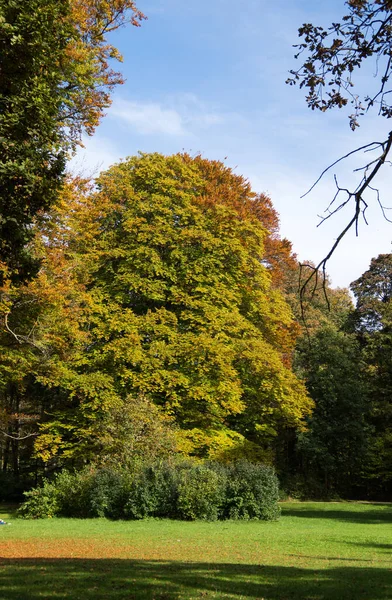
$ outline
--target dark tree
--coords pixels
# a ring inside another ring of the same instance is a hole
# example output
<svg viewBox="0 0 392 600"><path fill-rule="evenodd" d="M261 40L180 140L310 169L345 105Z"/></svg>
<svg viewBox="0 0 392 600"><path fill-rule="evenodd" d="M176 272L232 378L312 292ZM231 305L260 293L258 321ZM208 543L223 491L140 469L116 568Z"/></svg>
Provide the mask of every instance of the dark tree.
<svg viewBox="0 0 392 600"><path fill-rule="evenodd" d="M371 421L375 429L375 435L372 441L373 450L370 463L367 470L369 478L374 480L384 493L390 493L392 482L392 254L383 254L372 260L369 268L359 279L352 283L351 288L357 298L356 321L356 326L363 349L363 356L367 366L367 379L371 402Z"/></svg>
<svg viewBox="0 0 392 600"><path fill-rule="evenodd" d="M383 329L388 325L388 321L391 315L392 285L392 254L382 254L372 260L369 269L357 280L353 282L350 286L357 300L356 310L357 314L357 322L362 332L372 333Z"/></svg>
<svg viewBox="0 0 392 600"><path fill-rule="evenodd" d="M0 285L5 278L25 280L34 275L38 266L29 253L28 243L32 237L32 220L36 214L52 205L63 182L67 154L79 144L83 131L91 135L110 103L110 93L114 86L122 82L122 76L111 68L113 59L121 59L119 51L106 41L106 34L128 22L136 26L144 17L131 0L0 0Z"/></svg>
<svg viewBox="0 0 392 600"><path fill-rule="evenodd" d="M322 326L312 337L310 345L304 337L298 347L296 361L298 370L304 376L308 391L315 403L315 408L308 420L308 430L298 435L296 453L308 485L309 492L327 497L336 493L346 498L356 494L364 464L368 456L369 427L367 423L368 410L366 393L360 349L354 335L340 331L331 324Z"/></svg>
<svg viewBox="0 0 392 600"><path fill-rule="evenodd" d="M24 279L34 273L36 265L25 247L32 235L30 226L32 218L38 211L49 206L54 199L61 184L65 165L65 153L61 146L61 138L57 120L62 97L58 92L62 79L60 64L70 33L66 18L69 3L52 0L35 0L24 2L0 0L0 259L12 273Z"/></svg>

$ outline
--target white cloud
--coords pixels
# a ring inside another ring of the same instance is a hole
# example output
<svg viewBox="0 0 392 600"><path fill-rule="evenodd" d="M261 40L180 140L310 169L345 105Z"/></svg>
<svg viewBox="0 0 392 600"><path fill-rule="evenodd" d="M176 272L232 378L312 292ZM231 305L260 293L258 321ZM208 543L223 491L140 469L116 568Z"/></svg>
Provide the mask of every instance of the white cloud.
<svg viewBox="0 0 392 600"><path fill-rule="evenodd" d="M241 126L247 121L240 115L233 112L221 113L202 102L195 94L179 94L167 97L160 102L143 102L128 100L123 98L115 100L108 112L108 118L93 137L83 137L84 148L79 149L75 157L70 161L69 168L71 172L93 177L128 155L135 154L139 151L148 152L157 151L169 154L198 143L202 140L203 144L215 130L215 138L220 139L224 132L230 131L230 126Z"/></svg>
<svg viewBox="0 0 392 600"><path fill-rule="evenodd" d="M118 149L113 142L97 132L93 137L86 136L83 140L84 147L79 149L76 154L71 160L68 165L69 170L74 174L90 177L94 177L114 163L119 161L121 155Z"/></svg>
<svg viewBox="0 0 392 600"><path fill-rule="evenodd" d="M122 121L128 125L135 133L143 135L159 135L173 137L196 137L200 131L225 124L231 121L241 119L240 115L216 111L202 102L193 94L180 94L176 96L167 97L162 102L143 102L119 99L114 102L110 110L110 116Z"/></svg>
<svg viewBox="0 0 392 600"><path fill-rule="evenodd" d="M137 132L141 134L159 134L179 136L185 134L184 122L182 117L176 110L162 107L159 103L141 103L124 100L117 100L113 105L110 112L114 116L121 119Z"/></svg>

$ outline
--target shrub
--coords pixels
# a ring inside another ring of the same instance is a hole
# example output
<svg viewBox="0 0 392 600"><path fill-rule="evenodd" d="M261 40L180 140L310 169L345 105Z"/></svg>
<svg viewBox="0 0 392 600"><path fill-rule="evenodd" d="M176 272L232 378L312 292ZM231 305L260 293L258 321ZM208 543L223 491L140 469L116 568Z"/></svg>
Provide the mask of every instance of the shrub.
<svg viewBox="0 0 392 600"><path fill-rule="evenodd" d="M127 473L106 468L98 469L88 467L77 473L71 474L65 471L58 475L55 483L58 493L60 509L59 514L66 516L86 518L91 517L105 517L117 519L124 517L124 507L129 493L130 477Z"/></svg>
<svg viewBox="0 0 392 600"><path fill-rule="evenodd" d="M105 468L86 468L78 473L61 472L51 483L47 481L40 487L26 493L26 500L19 511L21 515L28 518L40 518L56 516L83 517L100 517L138 519L149 517L165 517L189 520L215 520L219 518L272 520L279 516L278 498L279 494L277 479L272 468L243 460L227 466L216 463L206 463L162 461L138 467L133 473Z"/></svg>
<svg viewBox="0 0 392 600"><path fill-rule="evenodd" d="M157 462L146 466L139 471L135 476L130 486L128 499L124 508L124 514L126 518L135 519L141 519L149 516L160 517L177 517L178 477L178 465L168 462Z"/></svg>
<svg viewBox="0 0 392 600"><path fill-rule="evenodd" d="M97 471L92 478L90 489L91 498L90 503L92 511L99 516L104 516L113 519L125 518L125 505L129 497L133 476L128 472L105 469Z"/></svg>
<svg viewBox="0 0 392 600"><path fill-rule="evenodd" d="M251 519L274 520L278 518L280 514L280 509L278 505L279 495L279 487L277 478L273 469L270 467L258 464L253 464L247 461L242 460L227 467L227 478L226 497L224 511L224 517L231 519Z"/></svg>
<svg viewBox="0 0 392 600"><path fill-rule="evenodd" d="M38 487L30 491L24 493L25 498L27 498L18 511L18 514L24 518L32 519L49 518L56 516L59 510L58 493L55 484L46 481L42 487Z"/></svg>
<svg viewBox="0 0 392 600"><path fill-rule="evenodd" d="M186 520L194 520L198 519L207 520L217 520L220 516L225 497L226 478L224 477L223 472L218 473L207 466L201 464L199 465L190 465L186 468L181 469L178 486L178 501L177 505L178 509L179 517Z"/></svg>
<svg viewBox="0 0 392 600"><path fill-rule="evenodd" d="M89 516L88 506L88 502L86 498L87 479L85 471L77 473L71 473L67 471L63 471L55 477L52 485L56 488L57 493L58 511L58 515L69 517L79 517L81 518Z"/></svg>
<svg viewBox="0 0 392 600"><path fill-rule="evenodd" d="M30 492L25 493L26 500L19 511L22 517L29 518L42 518L55 516L76 517L80 518L99 517L120 518L124 516L124 506L129 494L129 476L121 472L117 472L106 469L97 470L90 467L76 473L71 473L64 471L57 475L52 482L45 481L41 487L36 488Z"/></svg>
<svg viewBox="0 0 392 600"><path fill-rule="evenodd" d="M80 472L76 473L71 473L64 471L57 476L54 484L58 492L59 505L59 514L62 516L73 517L77 517L81 518L103 516L102 511L96 510L96 506L92 507L92 488L93 470L84 469Z"/></svg>

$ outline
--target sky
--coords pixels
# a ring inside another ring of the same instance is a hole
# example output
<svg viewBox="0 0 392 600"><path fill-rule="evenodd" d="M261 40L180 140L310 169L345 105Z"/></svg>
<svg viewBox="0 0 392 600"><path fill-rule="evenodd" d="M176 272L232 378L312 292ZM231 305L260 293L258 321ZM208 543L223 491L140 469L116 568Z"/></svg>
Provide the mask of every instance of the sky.
<svg viewBox="0 0 392 600"><path fill-rule="evenodd" d="M316 264L325 256L351 215L349 208L317 227L335 192L334 173L343 188L355 182L354 168L362 165L369 158L360 157L337 167L324 177L311 194L301 198L328 165L344 154L369 141L385 139L389 123L376 115L368 114L359 129L352 133L348 124L348 111L315 112L307 109L304 90L284 84L291 69L299 66L293 45L298 42L297 29L305 22L323 25L339 20L345 12L344 0L225 0L138 0L137 5L149 18L138 28L129 26L111 34L110 41L123 53L124 61L119 67L127 81L113 93L113 103L93 137L84 139L84 147L72 161L72 170L94 175L138 151L171 154L183 151L222 161L250 181L254 191L268 193L280 217L281 235L289 239L300 261L312 260ZM326 267L334 287L346 287L368 269L372 257L392 251L392 224L383 219L374 193L369 199L367 215L368 225L362 224L357 238L352 231L344 239ZM390 194L389 166L385 166L379 182L383 202L387 207ZM375 85L375 79L371 70L362 69L358 85Z"/></svg>

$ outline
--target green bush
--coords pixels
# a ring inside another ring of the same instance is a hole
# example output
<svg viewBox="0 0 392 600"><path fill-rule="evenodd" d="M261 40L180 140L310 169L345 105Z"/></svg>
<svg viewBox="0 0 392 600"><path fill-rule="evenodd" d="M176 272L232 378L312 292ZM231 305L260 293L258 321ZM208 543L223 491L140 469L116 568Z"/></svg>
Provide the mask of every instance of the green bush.
<svg viewBox="0 0 392 600"><path fill-rule="evenodd" d="M120 519L126 517L125 510L125 505L129 497L131 487L133 479L133 475L128 472L105 469L101 469L96 472L91 480L90 494L91 499L90 503L92 511L98 515L113 519Z"/></svg>
<svg viewBox="0 0 392 600"><path fill-rule="evenodd" d="M226 477L222 474L202 464L200 465L191 465L187 468L181 468L178 486L178 501L177 505L178 509L179 517L186 520L216 520L220 517L225 498Z"/></svg>
<svg viewBox="0 0 392 600"><path fill-rule="evenodd" d="M129 475L105 469L98 470L91 468L87 468L77 473L72 473L64 471L57 475L52 482L45 481L42 486L25 493L26 500L21 507L20 512L21 516L28 518L41 518L58 516L84 518L97 517L120 518L124 517L124 506L129 494Z"/></svg>
<svg viewBox="0 0 392 600"><path fill-rule="evenodd" d="M59 511L58 493L55 484L46 481L43 485L32 490L24 493L26 500L18 510L18 514L24 518L32 519L49 518L56 516Z"/></svg>
<svg viewBox="0 0 392 600"><path fill-rule="evenodd" d="M257 519L272 520L279 516L278 498L279 494L277 479L272 468L242 460L227 467L216 463L206 463L162 461L138 467L134 472L88 467L77 473L62 472L51 482L46 481L42 486L25 494L26 500L19 511L21 515L28 518L39 518L62 516L85 518L98 517L137 519L148 517L178 518L187 520L246 519Z"/></svg>
<svg viewBox="0 0 392 600"><path fill-rule="evenodd" d="M126 518L133 519L140 519L151 516L156 517L164 517L175 518L177 514L178 480L178 466L169 462L157 462L146 466L139 471L134 477L130 486L128 499L124 507L124 514Z"/></svg>
<svg viewBox="0 0 392 600"><path fill-rule="evenodd" d="M232 519L249 519L276 520L280 514L280 509L278 505L279 495L279 489L278 480L274 471L271 467L252 463L242 460L227 467L227 478L226 497L224 511L225 518Z"/></svg>
<svg viewBox="0 0 392 600"><path fill-rule="evenodd" d="M111 469L103 469L85 468L81 472L72 474L64 472L57 476L55 484L58 491L59 512L60 516L67 516L84 518L93 517L105 517L117 519L124 517L124 507L129 493L130 479L129 474Z"/></svg>
<svg viewBox="0 0 392 600"><path fill-rule="evenodd" d="M58 515L69 517L77 517L84 518L89 516L88 503L86 496L86 490L88 483L88 477L84 470L78 473L71 473L67 471L63 471L55 477L52 485L56 488L58 505Z"/></svg>

